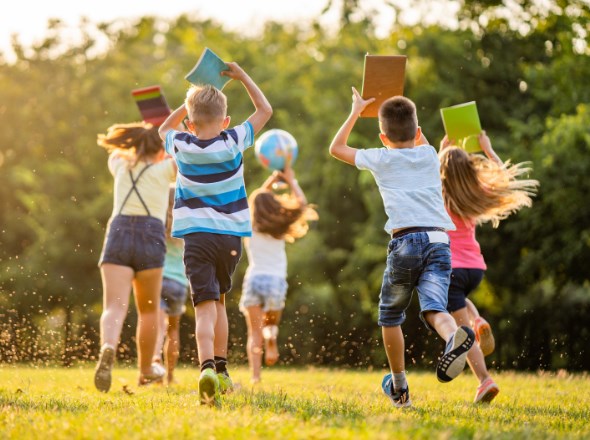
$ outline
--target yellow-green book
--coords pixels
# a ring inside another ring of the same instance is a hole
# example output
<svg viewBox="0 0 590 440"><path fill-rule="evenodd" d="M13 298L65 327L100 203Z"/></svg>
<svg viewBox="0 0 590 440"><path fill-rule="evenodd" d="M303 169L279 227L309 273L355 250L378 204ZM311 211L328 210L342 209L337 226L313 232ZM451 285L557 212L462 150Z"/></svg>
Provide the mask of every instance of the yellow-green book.
<svg viewBox="0 0 590 440"><path fill-rule="evenodd" d="M440 109L442 121L448 138L455 141L457 145L463 148L468 152L475 152L480 150L478 136L482 131L481 125L475 100L470 102L464 103Z"/></svg>

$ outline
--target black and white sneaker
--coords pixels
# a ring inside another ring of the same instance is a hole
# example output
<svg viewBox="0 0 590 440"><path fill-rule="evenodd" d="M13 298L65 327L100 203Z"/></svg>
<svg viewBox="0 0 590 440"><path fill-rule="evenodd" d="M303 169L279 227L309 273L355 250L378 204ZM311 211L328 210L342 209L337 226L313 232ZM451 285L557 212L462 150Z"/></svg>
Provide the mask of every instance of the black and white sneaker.
<svg viewBox="0 0 590 440"><path fill-rule="evenodd" d="M472 346L475 340L475 335L472 329L466 326L460 326L447 343L445 350L437 365L437 377L440 382L449 382L458 376L463 370L465 366L468 351Z"/></svg>

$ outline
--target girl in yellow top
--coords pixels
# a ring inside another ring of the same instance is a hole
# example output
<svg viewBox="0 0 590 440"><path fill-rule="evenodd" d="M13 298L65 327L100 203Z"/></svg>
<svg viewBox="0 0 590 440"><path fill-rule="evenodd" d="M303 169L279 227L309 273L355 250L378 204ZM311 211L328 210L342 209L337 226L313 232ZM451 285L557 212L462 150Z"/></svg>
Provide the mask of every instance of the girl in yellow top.
<svg viewBox="0 0 590 440"><path fill-rule="evenodd" d="M152 364L157 335L162 273L166 249L165 230L164 225L168 203L169 183L175 180L176 168L174 161L166 156L156 127L146 123L114 124L105 133L98 136L98 145L109 151L108 168L114 178L114 207L108 225L99 265L103 283L103 311L100 322L101 349L94 380L97 390L108 392L111 385L111 373L123 323L127 314L130 293L133 287L138 315L137 334L137 345L140 385L162 380L165 373L161 367Z"/></svg>

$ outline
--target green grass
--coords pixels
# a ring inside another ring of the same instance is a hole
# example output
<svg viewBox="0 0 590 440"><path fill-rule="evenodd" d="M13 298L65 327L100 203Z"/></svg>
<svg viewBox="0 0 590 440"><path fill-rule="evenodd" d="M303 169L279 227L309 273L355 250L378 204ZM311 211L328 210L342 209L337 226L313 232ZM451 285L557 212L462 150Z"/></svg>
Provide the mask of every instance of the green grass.
<svg viewBox="0 0 590 440"><path fill-rule="evenodd" d="M414 406L407 410L394 409L380 391L382 372L360 372L344 370L306 369L265 369L262 383L252 388L246 368L233 369L232 374L240 389L224 398L221 410L198 406L197 369L180 368L178 374L179 384L171 388L156 386L141 388L136 387L137 372L129 367L114 370L113 386L109 394L98 393L93 386L93 369L89 366L71 369L31 368L0 365L0 439L56 439L89 438L96 439L169 438L228 439L344 439L527 438L590 438L590 379L587 375L502 373L494 375L502 391L490 406L475 406L472 401L476 385L476 379L468 372L449 384L438 384L434 372L413 372L408 375Z"/></svg>

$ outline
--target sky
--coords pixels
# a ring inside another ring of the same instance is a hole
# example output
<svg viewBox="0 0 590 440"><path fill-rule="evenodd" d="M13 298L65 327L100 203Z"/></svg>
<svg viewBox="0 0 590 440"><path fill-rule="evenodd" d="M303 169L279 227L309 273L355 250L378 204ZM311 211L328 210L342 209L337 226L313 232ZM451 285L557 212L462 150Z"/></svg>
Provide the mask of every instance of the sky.
<svg viewBox="0 0 590 440"><path fill-rule="evenodd" d="M10 43L12 34L16 34L20 42L26 46L43 39L46 34L48 19L58 18L74 31L77 27L81 17L87 17L91 22L112 21L122 19L132 19L149 15L172 18L184 13L194 14L200 18L213 18L223 22L229 29L255 29L269 19L285 22L305 22L320 15L328 0L140 0L101 0L95 1L73 0L34 0L10 2L10 6L0 6L0 50L10 59ZM382 0L361 0L361 6L380 11L376 15L382 23L391 23L394 17L393 12ZM337 22L340 1L333 0L334 7L323 18L323 22ZM397 4L408 3L412 0L396 0Z"/></svg>
<svg viewBox="0 0 590 440"><path fill-rule="evenodd" d="M0 49L6 60L11 60L10 42L12 35L17 35L19 42L26 47L43 40L47 33L47 24L49 19L59 18L74 38L82 16L94 23L120 21L132 21L145 16L158 16L164 18L174 18L184 13L203 19L211 18L221 22L229 29L250 32L257 29L264 21L271 20L283 22L306 22L319 17L329 0L140 0L100 0L96 1L74 0L53 0L28 2L20 0L0 7ZM416 21L418 16L437 17L448 15L457 3L453 0L435 0L417 3L412 0L359 0L363 10L371 10L377 27L377 34L385 35L395 19L394 10L386 3L394 3L404 11L401 18L406 22ZM322 24L337 23L342 0L332 0L332 7L320 20Z"/></svg>

